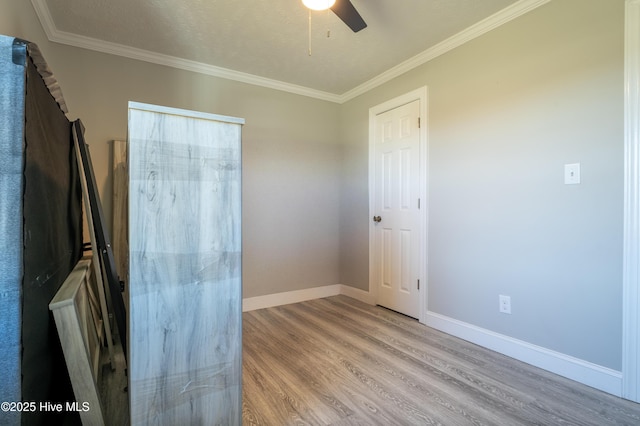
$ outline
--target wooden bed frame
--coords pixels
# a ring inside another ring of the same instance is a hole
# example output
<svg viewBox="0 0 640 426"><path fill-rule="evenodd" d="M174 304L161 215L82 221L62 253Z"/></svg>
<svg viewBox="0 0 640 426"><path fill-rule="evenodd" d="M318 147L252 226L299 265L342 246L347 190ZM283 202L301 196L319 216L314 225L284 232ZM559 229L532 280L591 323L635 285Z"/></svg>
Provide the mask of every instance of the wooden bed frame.
<svg viewBox="0 0 640 426"><path fill-rule="evenodd" d="M97 294L98 290L89 258L82 258L62 285L49 305L54 317L77 404L75 408L79 411L82 422L87 425L105 425L104 406L100 393L100 386L102 367L102 353L104 334L104 328Z"/></svg>

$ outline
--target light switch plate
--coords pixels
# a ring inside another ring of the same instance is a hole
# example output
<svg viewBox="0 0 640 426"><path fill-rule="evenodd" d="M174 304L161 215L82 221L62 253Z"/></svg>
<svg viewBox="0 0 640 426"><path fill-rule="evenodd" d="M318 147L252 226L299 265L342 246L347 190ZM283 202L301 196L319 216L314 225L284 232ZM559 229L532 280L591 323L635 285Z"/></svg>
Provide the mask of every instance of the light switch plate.
<svg viewBox="0 0 640 426"><path fill-rule="evenodd" d="M575 163L573 164L565 164L564 171L564 184L580 184L581 180L580 175L580 163Z"/></svg>

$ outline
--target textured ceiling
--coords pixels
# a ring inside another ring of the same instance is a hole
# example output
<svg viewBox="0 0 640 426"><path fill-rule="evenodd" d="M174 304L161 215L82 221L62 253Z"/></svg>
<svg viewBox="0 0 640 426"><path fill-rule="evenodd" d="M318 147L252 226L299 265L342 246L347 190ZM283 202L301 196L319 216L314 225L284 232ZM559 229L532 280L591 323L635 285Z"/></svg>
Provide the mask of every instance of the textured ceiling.
<svg viewBox="0 0 640 426"><path fill-rule="evenodd" d="M51 40L73 44L99 46L104 41L109 45L136 49L151 58L155 55L248 74L333 95L342 95L507 7L519 2L512 0L351 0L369 26L355 34L330 11L311 13L311 36L309 41L309 12L298 0L31 0ZM307 54L310 40L311 55Z"/></svg>

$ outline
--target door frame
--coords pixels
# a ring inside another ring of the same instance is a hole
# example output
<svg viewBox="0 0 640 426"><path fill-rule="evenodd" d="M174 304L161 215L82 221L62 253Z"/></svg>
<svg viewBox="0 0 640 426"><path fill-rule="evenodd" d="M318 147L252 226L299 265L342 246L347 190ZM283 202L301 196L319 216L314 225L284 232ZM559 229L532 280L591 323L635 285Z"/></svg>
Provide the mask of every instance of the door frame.
<svg viewBox="0 0 640 426"><path fill-rule="evenodd" d="M377 272L374 266L375 258L375 230L374 223L371 218L375 215L375 151L376 119L377 115L419 99L420 103L419 115L421 124L419 129L420 163L420 174L419 196L421 201L420 212L420 227L419 231L420 239L419 262L420 298L419 322L426 325L427 309L428 281L428 208L429 204L428 197L428 103L428 88L424 86L384 102L369 109L369 215L368 219L369 227L369 292L375 302L377 302L378 292L376 284Z"/></svg>
<svg viewBox="0 0 640 426"><path fill-rule="evenodd" d="M625 0L624 104L624 215L623 246L623 285L622 338L622 397L635 401L640 402L640 334L640 198L638 194L640 190L640 121L638 117L640 109L640 0Z"/></svg>

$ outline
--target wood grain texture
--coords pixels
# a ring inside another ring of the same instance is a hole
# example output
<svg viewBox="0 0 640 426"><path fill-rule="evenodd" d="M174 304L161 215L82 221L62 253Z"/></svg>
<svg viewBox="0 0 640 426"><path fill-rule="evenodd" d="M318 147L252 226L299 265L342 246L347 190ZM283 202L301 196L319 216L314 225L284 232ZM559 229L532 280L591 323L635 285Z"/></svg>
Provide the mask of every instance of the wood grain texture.
<svg viewBox="0 0 640 426"><path fill-rule="evenodd" d="M112 369L107 358L105 351L102 351L103 358L102 365L102 378L99 384L107 426L130 426L130 418L127 369L122 346L118 338L114 344L116 369Z"/></svg>
<svg viewBox="0 0 640 426"><path fill-rule="evenodd" d="M203 115L185 116L166 109L152 110L129 108L129 153L130 341L130 392L132 424L193 425L241 424L241 405L241 213L240 124L215 120Z"/></svg>
<svg viewBox="0 0 640 426"><path fill-rule="evenodd" d="M412 319L380 307L369 306L343 295L243 313L244 364L243 381L243 424L250 425L559 425L640 425L640 405L599 391L429 328Z"/></svg>
<svg viewBox="0 0 640 426"><path fill-rule="evenodd" d="M83 258L76 266L62 285L48 306L53 314L76 400L80 404L88 403L88 410L81 410L79 414L84 424L91 425L105 425L105 419L102 398L99 391L99 381L102 326L99 309L90 293L91 289L91 273L90 269L91 261Z"/></svg>
<svg viewBox="0 0 640 426"><path fill-rule="evenodd" d="M126 364L121 344L117 339L114 343L114 355L110 354L104 346L104 331L99 303L95 294L97 284L89 258L83 258L77 265L62 285L49 305L55 320L69 375L77 402L83 410L79 414L83 425L128 426L130 416L127 390ZM85 404L88 404L88 410L84 412Z"/></svg>

